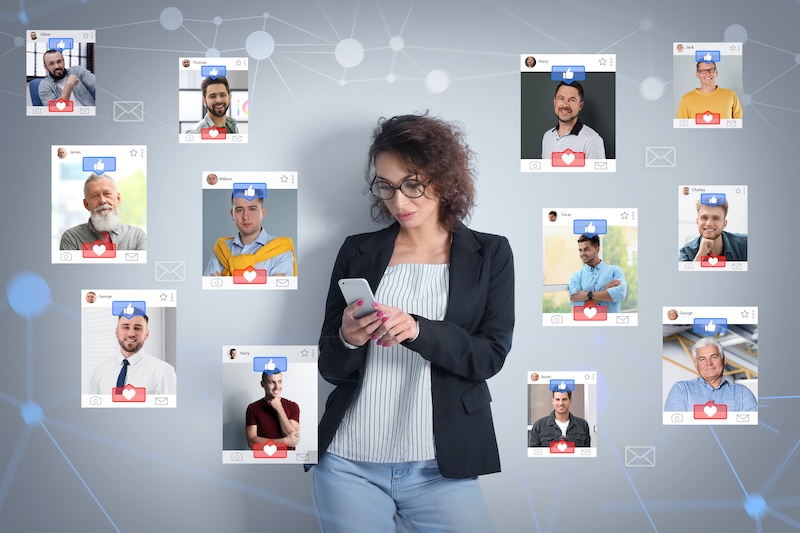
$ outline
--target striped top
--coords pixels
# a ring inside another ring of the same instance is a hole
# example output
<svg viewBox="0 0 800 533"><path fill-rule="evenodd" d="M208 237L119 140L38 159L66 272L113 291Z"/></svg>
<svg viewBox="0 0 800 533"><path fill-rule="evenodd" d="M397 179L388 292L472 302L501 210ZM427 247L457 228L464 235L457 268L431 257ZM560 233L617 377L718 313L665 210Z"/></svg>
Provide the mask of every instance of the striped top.
<svg viewBox="0 0 800 533"><path fill-rule="evenodd" d="M430 363L415 352L400 344L388 348L377 346L374 341L369 341L365 370L360 389L343 419L328 449L332 453L350 460L380 463L389 463L430 460L435 458ZM376 301L431 320L443 320L446 314L449 289L449 264L400 264L387 267L376 292Z"/></svg>

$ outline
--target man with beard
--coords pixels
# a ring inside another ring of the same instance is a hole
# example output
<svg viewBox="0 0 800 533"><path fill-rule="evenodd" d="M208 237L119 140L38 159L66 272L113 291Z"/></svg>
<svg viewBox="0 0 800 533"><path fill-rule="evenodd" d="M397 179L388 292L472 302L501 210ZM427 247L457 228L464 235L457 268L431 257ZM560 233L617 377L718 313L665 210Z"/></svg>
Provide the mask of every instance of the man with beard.
<svg viewBox="0 0 800 533"><path fill-rule="evenodd" d="M554 110L559 122L556 127L545 132L542 141L542 159L551 159L553 152L562 152L569 148L574 152L583 152L586 159L602 159L606 157L603 139L597 132L581 122L578 117L579 113L584 108L584 89L578 81L568 83L561 81L557 87L554 99Z"/></svg>
<svg viewBox="0 0 800 533"><path fill-rule="evenodd" d="M300 439L300 409L298 404L282 397L282 372L271 373L263 372L261 384L265 392L265 397L247 406L246 414L246 436L251 450L256 443L265 442L269 440L286 445L289 450L295 449Z"/></svg>
<svg viewBox="0 0 800 533"><path fill-rule="evenodd" d="M90 213L90 217L87 223L76 226L66 230L62 236L60 244L60 250L81 250L83 243L93 243L99 240L105 243L115 243L117 250L146 250L146 234L140 228L121 223L118 219L118 208L121 202L121 197L112 178L106 174L100 175L93 173L87 179L84 186L84 206Z"/></svg>
<svg viewBox="0 0 800 533"><path fill-rule="evenodd" d="M568 286L572 306L584 306L591 302L597 305L607 306L607 313L620 313L621 302L625 297L627 289L624 273L619 266L606 264L599 256L600 244L600 238L597 234L590 238L582 234L578 239L580 259L584 262L583 268L572 274Z"/></svg>
<svg viewBox="0 0 800 533"><path fill-rule="evenodd" d="M228 80L222 76L218 76L216 79L204 78L201 84L202 97L203 103L208 110L203 120L194 125L191 129L186 130L185 133L201 133L201 130L205 128L217 127L219 129L223 129L228 133L239 133L236 120L227 114L231 98Z"/></svg>
<svg viewBox="0 0 800 533"><path fill-rule="evenodd" d="M727 261L747 261L747 235L723 231L727 224L727 218L728 206L727 202L723 204L714 206L703 204L698 201L696 205L698 215L696 220L699 236L681 248L679 252L679 261L701 261L702 257L712 255L725 257Z"/></svg>
<svg viewBox="0 0 800 533"><path fill-rule="evenodd" d="M718 113L721 119L742 119L742 106L736 94L733 90L719 87L716 83L718 72L715 62L696 62L696 76L700 82L701 86L683 95L678 107L677 118L682 119L695 119L697 114L707 112Z"/></svg>
<svg viewBox="0 0 800 533"><path fill-rule="evenodd" d="M95 106L95 75L84 67L77 65L66 68L64 62L63 54L57 50L48 50L43 57L45 67L48 73L40 83L38 88L39 96L45 106L51 100L61 99L74 101L76 106Z"/></svg>
<svg viewBox="0 0 800 533"><path fill-rule="evenodd" d="M553 390L552 397L553 413L538 420L533 425L529 437L529 447L548 447L550 443L562 440L574 443L574 447L591 447L591 438L588 424L585 420L570 413L572 391L559 392Z"/></svg>
<svg viewBox="0 0 800 533"><path fill-rule="evenodd" d="M171 365L145 352L142 348L149 335L147 314L129 317L120 315L115 333L120 347L120 353L98 364L94 371L90 380L90 394L112 394L113 389L130 384L136 387L145 387L147 395L156 394L176 394L176 373Z"/></svg>

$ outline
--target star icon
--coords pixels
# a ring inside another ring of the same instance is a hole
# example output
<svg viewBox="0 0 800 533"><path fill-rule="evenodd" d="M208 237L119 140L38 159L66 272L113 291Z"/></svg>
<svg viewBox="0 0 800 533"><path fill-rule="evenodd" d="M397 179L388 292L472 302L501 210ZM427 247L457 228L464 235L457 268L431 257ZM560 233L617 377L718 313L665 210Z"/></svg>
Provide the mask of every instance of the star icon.
<svg viewBox="0 0 800 533"><path fill-rule="evenodd" d="M736 188L735 191L736 194L741 194L741 188Z"/></svg>
<svg viewBox="0 0 800 533"><path fill-rule="evenodd" d="M742 311L741 316L744 320L745 319L749 317L749 313L746 311Z"/></svg>
<svg viewBox="0 0 800 533"><path fill-rule="evenodd" d="M241 66L242 63L241 60L237 60L236 63L237 66Z"/></svg>
<svg viewBox="0 0 800 533"><path fill-rule="evenodd" d="M585 380L588 381L591 379L591 375L589 374L585 374L584 377Z"/></svg>
<svg viewBox="0 0 800 533"><path fill-rule="evenodd" d="M309 352L308 351L307 349L303 349L302 351L301 349L301 356L304 357L308 357Z"/></svg>
<svg viewBox="0 0 800 533"><path fill-rule="evenodd" d="M136 157L138 152L137 151L136 149L131 149L130 152L130 156L132 157Z"/></svg>
<svg viewBox="0 0 800 533"><path fill-rule="evenodd" d="M288 183L288 179L290 179L285 175L284 175L280 177L281 183Z"/></svg>
<svg viewBox="0 0 800 533"><path fill-rule="evenodd" d="M630 215L626 212L622 212L624 213L621 213L621 217L623 220L627 220L629 216Z"/></svg>
<svg viewBox="0 0 800 533"><path fill-rule="evenodd" d="M737 48L736 45L731 45L730 48L731 51L736 51Z"/></svg>
<svg viewBox="0 0 800 533"><path fill-rule="evenodd" d="M88 32L84 32L83 34L83 38L86 39L88 39L90 34Z"/></svg>
<svg viewBox="0 0 800 533"><path fill-rule="evenodd" d="M604 66L605 64L606 66L606 62L607 62L605 58L601 58L599 61L600 65Z"/></svg>
<svg viewBox="0 0 800 533"><path fill-rule="evenodd" d="M166 301L167 297L168 296L164 293L161 293L160 296L161 301Z"/></svg>

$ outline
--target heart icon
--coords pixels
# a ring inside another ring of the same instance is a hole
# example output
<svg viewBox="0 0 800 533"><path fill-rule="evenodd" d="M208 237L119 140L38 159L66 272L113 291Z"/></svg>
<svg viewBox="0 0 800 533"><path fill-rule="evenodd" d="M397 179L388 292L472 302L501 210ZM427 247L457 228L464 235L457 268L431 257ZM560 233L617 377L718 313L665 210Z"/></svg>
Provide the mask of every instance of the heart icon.
<svg viewBox="0 0 800 533"><path fill-rule="evenodd" d="M93 252L98 256L102 256L106 251L106 246L101 244L102 245L94 245L92 248Z"/></svg>
<svg viewBox="0 0 800 533"><path fill-rule="evenodd" d="M123 397L125 397L125 399L129 401L134 397L137 395L136 390L133 388L124 388L122 392Z"/></svg>
<svg viewBox="0 0 800 533"><path fill-rule="evenodd" d="M242 275L242 276L247 282L251 282L257 277L257 273L253 270L245 270Z"/></svg>
<svg viewBox="0 0 800 533"><path fill-rule="evenodd" d="M718 260L718 258L716 257L710 257L708 258L708 262L711 266L715 266L717 264Z"/></svg>
<svg viewBox="0 0 800 533"><path fill-rule="evenodd" d="M56 103L56 106L59 111L63 111L65 109L66 105L66 103L62 101Z"/></svg>
<svg viewBox="0 0 800 533"><path fill-rule="evenodd" d="M712 406L706 405L703 410L707 417L711 418L715 415L717 411L717 407L716 406Z"/></svg>
<svg viewBox="0 0 800 533"><path fill-rule="evenodd" d="M713 119L713 115L709 113L703 115L703 119L706 123L710 123Z"/></svg>
<svg viewBox="0 0 800 533"><path fill-rule="evenodd" d="M584 307L583 313L586 316L590 319L594 318L597 313L597 309L593 307Z"/></svg>
<svg viewBox="0 0 800 533"><path fill-rule="evenodd" d="M265 445L263 449L265 453L269 456L271 456L275 454L277 450L277 446L274 444L270 444L272 445Z"/></svg>
<svg viewBox="0 0 800 533"><path fill-rule="evenodd" d="M218 130L214 128L211 128L208 133L208 135L212 138L216 138L218 135Z"/></svg>
<svg viewBox="0 0 800 533"><path fill-rule="evenodd" d="M567 444L562 442L557 445L557 447L560 452L564 452L567 448Z"/></svg>
<svg viewBox="0 0 800 533"><path fill-rule="evenodd" d="M563 153L561 157L562 161L567 165L570 165L575 159L575 155L572 153Z"/></svg>

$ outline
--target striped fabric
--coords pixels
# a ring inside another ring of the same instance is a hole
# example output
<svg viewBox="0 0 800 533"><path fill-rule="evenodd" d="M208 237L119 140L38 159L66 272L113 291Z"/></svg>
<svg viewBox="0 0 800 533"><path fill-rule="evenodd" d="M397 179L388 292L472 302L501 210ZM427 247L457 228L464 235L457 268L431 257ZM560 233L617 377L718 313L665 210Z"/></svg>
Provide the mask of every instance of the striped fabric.
<svg viewBox="0 0 800 533"><path fill-rule="evenodd" d="M415 352L399 344L388 348L377 346L374 341L369 341L365 374L356 397L342 421L327 451L350 460L381 463L388 463L431 460L435 458L432 415L431 374L430 363ZM397 264L387 268L377 289L376 301L433 320L443 320L446 312L449 289L449 264Z"/></svg>

